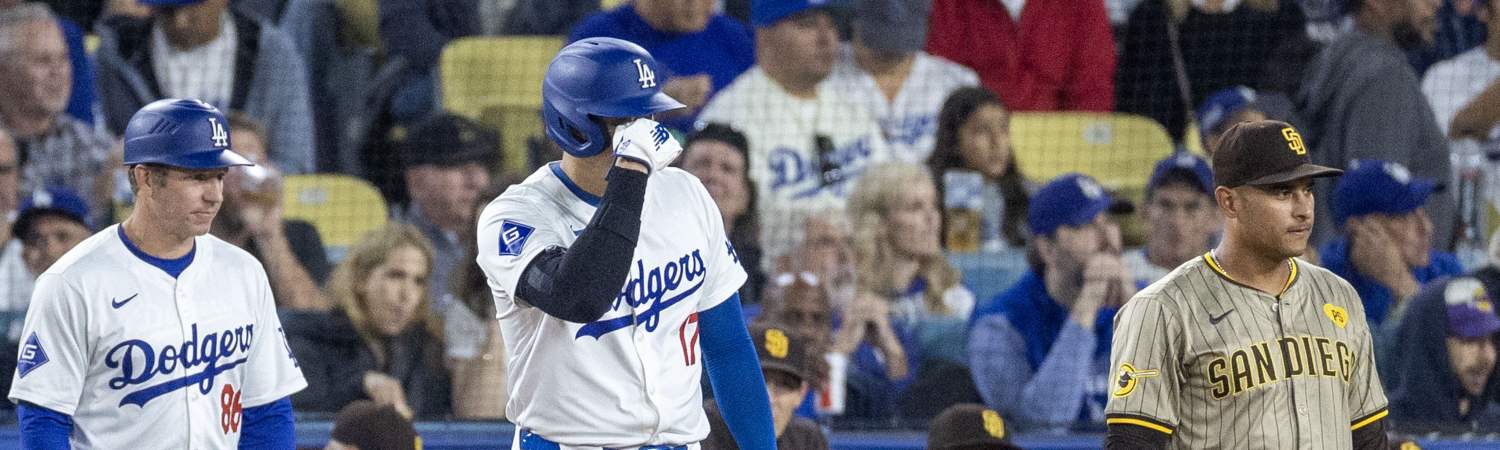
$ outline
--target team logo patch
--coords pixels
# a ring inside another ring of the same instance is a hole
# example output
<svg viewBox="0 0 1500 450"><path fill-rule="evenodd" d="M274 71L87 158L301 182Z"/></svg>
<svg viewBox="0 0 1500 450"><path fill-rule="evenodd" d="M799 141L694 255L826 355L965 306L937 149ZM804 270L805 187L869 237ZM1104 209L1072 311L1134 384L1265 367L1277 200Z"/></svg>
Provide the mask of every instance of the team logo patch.
<svg viewBox="0 0 1500 450"><path fill-rule="evenodd" d="M17 369L19 377L23 378L32 371L50 361L42 346L36 333L34 331L27 339L22 347L17 365Z"/></svg>
<svg viewBox="0 0 1500 450"><path fill-rule="evenodd" d="M1342 329L1346 327L1348 319L1348 314L1344 308L1336 306L1330 303L1326 303L1323 307L1323 311L1335 325Z"/></svg>
<svg viewBox="0 0 1500 450"><path fill-rule="evenodd" d="M765 346L769 355L777 359L785 359L789 350L789 342L787 337L782 330L773 328L766 331L765 336Z"/></svg>
<svg viewBox="0 0 1500 450"><path fill-rule="evenodd" d="M1289 149L1293 151L1297 156L1305 155L1307 151L1300 135L1294 128L1288 127L1282 129L1283 136L1287 142Z"/></svg>
<svg viewBox="0 0 1500 450"><path fill-rule="evenodd" d="M984 409L981 414L984 430L994 438L1001 439L1005 438L1005 425L1003 420L997 412L989 409Z"/></svg>
<svg viewBox="0 0 1500 450"><path fill-rule="evenodd" d="M1126 396L1132 393L1141 379L1156 376L1160 373L1156 370L1138 370L1128 363L1120 365L1120 373L1113 396L1118 397Z"/></svg>
<svg viewBox="0 0 1500 450"><path fill-rule="evenodd" d="M522 224L509 220L504 220L501 225L499 240L499 255L506 256L519 256L526 242L534 231L533 227Z"/></svg>
<svg viewBox="0 0 1500 450"><path fill-rule="evenodd" d="M664 126L658 123L653 130L652 133L654 144L658 147L665 144L671 137L670 131Z"/></svg>

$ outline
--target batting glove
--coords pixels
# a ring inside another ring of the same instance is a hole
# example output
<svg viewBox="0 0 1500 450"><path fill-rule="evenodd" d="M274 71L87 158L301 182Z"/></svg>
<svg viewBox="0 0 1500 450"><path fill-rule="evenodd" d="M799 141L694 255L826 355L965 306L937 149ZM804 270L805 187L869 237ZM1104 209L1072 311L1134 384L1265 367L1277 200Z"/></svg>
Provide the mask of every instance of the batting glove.
<svg viewBox="0 0 1500 450"><path fill-rule="evenodd" d="M669 166L682 151L682 147L664 126L650 119L641 118L615 128L614 137L614 152L616 156L633 160L649 167L652 173Z"/></svg>

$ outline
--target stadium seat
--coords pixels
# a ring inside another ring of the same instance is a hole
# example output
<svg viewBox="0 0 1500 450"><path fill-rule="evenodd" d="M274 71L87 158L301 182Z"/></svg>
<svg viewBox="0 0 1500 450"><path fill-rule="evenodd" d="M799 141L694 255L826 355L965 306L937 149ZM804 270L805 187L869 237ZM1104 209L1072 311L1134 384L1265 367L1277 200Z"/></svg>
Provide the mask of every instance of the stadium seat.
<svg viewBox="0 0 1500 450"><path fill-rule="evenodd" d="M285 218L303 220L312 224L318 231L324 243L332 255L341 255L343 249L353 244L366 233L383 227L388 219L387 206L377 189L367 181L351 176L334 174L287 175L283 185Z"/></svg>
<svg viewBox="0 0 1500 450"><path fill-rule="evenodd" d="M339 22L338 30L342 44L346 46L363 47L377 49L377 54L382 47L379 35L379 16L377 0L335 0L335 5L338 12Z"/></svg>
<svg viewBox="0 0 1500 450"><path fill-rule="evenodd" d="M1092 176L1108 188L1133 196L1143 191L1155 163L1173 152L1173 145L1164 128L1148 118L1127 114L1068 112L1019 112L1014 115L1011 126L1011 135L1017 164L1024 175L1039 183L1068 172L1079 172Z"/></svg>
<svg viewBox="0 0 1500 450"><path fill-rule="evenodd" d="M564 43L563 36L507 36L503 37L471 37L455 40L445 48L440 61L440 75L443 106L449 111L499 128L502 138L503 172L519 173L523 177L528 171L526 138L541 133L540 113L542 80L548 64Z"/></svg>

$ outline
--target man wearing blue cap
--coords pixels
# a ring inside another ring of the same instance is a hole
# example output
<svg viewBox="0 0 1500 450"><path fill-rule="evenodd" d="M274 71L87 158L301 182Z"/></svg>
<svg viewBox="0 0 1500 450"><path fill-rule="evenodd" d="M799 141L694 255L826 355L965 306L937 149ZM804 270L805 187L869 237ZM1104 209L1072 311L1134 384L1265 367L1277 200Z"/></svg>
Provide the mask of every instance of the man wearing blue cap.
<svg viewBox="0 0 1500 450"><path fill-rule="evenodd" d="M761 246L769 262L792 252L784 237L802 224L791 223L790 210L823 202L841 210L853 183L868 165L887 159L888 148L874 116L829 79L838 56L838 33L828 8L829 0L758 0L752 3L752 23L755 28L756 64L721 91L704 107L698 124L724 123L744 132L750 142L749 173L758 189L756 195L761 223Z"/></svg>
<svg viewBox="0 0 1500 450"><path fill-rule="evenodd" d="M1143 217L1147 226L1147 240L1144 248L1128 250L1123 258L1133 276L1138 290L1164 277L1177 266L1202 254L1210 248L1221 227L1214 207L1212 174L1206 160L1190 153L1182 152L1158 161L1147 184Z"/></svg>
<svg viewBox="0 0 1500 450"><path fill-rule="evenodd" d="M1033 196L1026 220L1033 237L1028 253L1032 268L1011 288L974 311L970 321L969 360L973 378L986 404L1013 419L1019 429L1064 430L1077 426L1103 423L1105 401L1104 380L1107 376L1113 314L1136 290L1120 259L1120 231L1109 213L1125 213L1133 209L1128 203L1116 203L1093 178L1079 174L1067 174L1052 180Z"/></svg>
<svg viewBox="0 0 1500 450"><path fill-rule="evenodd" d="M1340 236L1322 246L1320 252L1324 267L1348 281L1359 294L1371 324L1378 326L1394 316L1399 317L1402 303L1416 293L1420 285L1441 277L1461 274L1463 269L1454 255L1431 248L1432 223L1424 207L1436 188L1435 181L1413 176L1402 164L1373 160L1354 160L1335 188L1332 208L1337 226L1342 230Z"/></svg>
<svg viewBox="0 0 1500 450"><path fill-rule="evenodd" d="M314 121L311 111L306 65L288 35L271 22L237 7L231 9L230 0L139 0L151 9L152 17L144 19L122 16L107 17L98 26L101 44L97 52L99 99L108 129L117 136L124 133L128 121L136 111L152 101L167 97L200 99L226 110L240 111L263 123L268 131L270 155L278 168L289 173L306 173L315 171Z"/></svg>
<svg viewBox="0 0 1500 450"><path fill-rule="evenodd" d="M24 198L14 226L14 233L23 243L23 258L29 271L34 275L40 275L65 253L92 233L88 206L83 198L69 188L58 186L51 186L33 192Z"/></svg>
<svg viewBox="0 0 1500 450"><path fill-rule="evenodd" d="M289 396L307 385L284 339L267 277L260 263L243 250L207 234L221 203L223 179L229 167L252 164L232 150L225 116L212 106L197 100L164 99L151 103L132 117L126 129L123 158L137 202L129 217L76 245L38 277L24 327L9 399L16 404L23 448L293 448L294 431Z"/></svg>
<svg viewBox="0 0 1500 450"><path fill-rule="evenodd" d="M1465 276L1438 281L1424 287L1411 301L1406 316L1397 327L1392 351L1383 353L1382 372L1386 374L1391 395L1391 414L1409 427L1465 425L1469 429L1500 429L1500 376L1496 376L1496 351L1500 322L1491 293L1500 286L1487 285L1479 279Z"/></svg>

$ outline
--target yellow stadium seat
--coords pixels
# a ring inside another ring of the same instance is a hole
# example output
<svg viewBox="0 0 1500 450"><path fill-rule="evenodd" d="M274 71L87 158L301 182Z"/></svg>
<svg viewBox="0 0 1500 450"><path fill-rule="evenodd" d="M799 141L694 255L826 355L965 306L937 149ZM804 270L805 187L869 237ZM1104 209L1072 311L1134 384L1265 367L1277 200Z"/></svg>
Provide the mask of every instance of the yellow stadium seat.
<svg viewBox="0 0 1500 450"><path fill-rule="evenodd" d="M444 50L440 59L440 71L443 106L449 111L478 120L485 108L496 105L515 106L527 106L540 110L542 81L549 63L563 45L564 36L504 36L500 37L470 37L453 40Z"/></svg>
<svg viewBox="0 0 1500 450"><path fill-rule="evenodd" d="M1163 127L1148 118L1125 114L1068 112L1019 112L1014 115L1011 126L1011 134L1017 165L1030 180L1042 182L1067 172L1080 172L1091 176L1107 187L1123 192L1134 192L1143 190L1155 162L1171 154L1175 148Z"/></svg>
<svg viewBox="0 0 1500 450"><path fill-rule="evenodd" d="M600 10L610 10L616 8L629 2L629 0L601 0L600 5Z"/></svg>
<svg viewBox="0 0 1500 450"><path fill-rule="evenodd" d="M335 0L335 6L339 14L339 29L340 39L345 45L370 48L380 50L382 46L379 35L379 16L377 0Z"/></svg>
<svg viewBox="0 0 1500 450"><path fill-rule="evenodd" d="M381 228L388 222L388 212L384 199L376 188L365 180L351 176L334 174L307 174L285 176L283 187L284 216L288 219L298 219L310 222L318 231L326 247L344 249L351 245L368 232Z"/></svg>
<svg viewBox="0 0 1500 450"><path fill-rule="evenodd" d="M503 166L501 172L521 178L527 177L531 171L527 141L531 136L543 136L544 131L539 109L527 106L509 105L493 105L485 108L480 115L479 121L501 130Z"/></svg>

